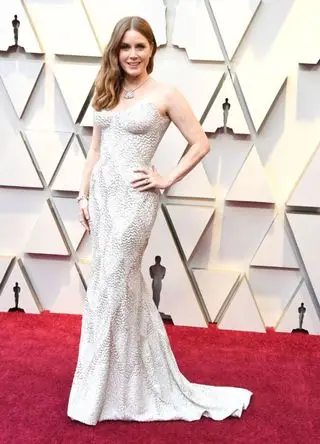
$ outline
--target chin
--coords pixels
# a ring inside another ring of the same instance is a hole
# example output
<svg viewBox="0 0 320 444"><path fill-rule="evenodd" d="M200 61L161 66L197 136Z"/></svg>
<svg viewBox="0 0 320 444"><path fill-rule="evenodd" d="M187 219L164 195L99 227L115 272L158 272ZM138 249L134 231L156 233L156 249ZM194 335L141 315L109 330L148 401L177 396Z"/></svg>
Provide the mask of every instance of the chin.
<svg viewBox="0 0 320 444"><path fill-rule="evenodd" d="M131 76L134 77L139 77L137 76L141 75L142 71L140 70L125 70L126 74Z"/></svg>
<svg viewBox="0 0 320 444"><path fill-rule="evenodd" d="M131 76L137 76L141 75L144 71L143 67L141 66L136 67L138 68L133 68L126 66L124 70L126 73L127 74Z"/></svg>

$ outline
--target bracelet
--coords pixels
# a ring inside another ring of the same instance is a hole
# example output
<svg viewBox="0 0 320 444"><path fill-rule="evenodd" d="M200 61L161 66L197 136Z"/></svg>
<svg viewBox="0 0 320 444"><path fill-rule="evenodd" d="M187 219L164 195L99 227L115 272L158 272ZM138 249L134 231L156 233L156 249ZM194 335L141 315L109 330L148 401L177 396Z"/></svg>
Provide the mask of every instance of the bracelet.
<svg viewBox="0 0 320 444"><path fill-rule="evenodd" d="M88 197L84 195L80 196L78 196L76 200L77 200L78 203L83 200L88 200Z"/></svg>

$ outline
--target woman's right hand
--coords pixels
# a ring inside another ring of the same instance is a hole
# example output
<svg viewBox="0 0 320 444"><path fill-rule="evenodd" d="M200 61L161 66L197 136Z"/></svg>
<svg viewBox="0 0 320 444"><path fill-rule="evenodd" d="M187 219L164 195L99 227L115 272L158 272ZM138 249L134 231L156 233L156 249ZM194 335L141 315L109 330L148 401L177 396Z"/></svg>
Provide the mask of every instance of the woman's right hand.
<svg viewBox="0 0 320 444"><path fill-rule="evenodd" d="M90 224L89 226L90 218L88 208L88 199L85 197L83 197L78 200L80 213L80 222L87 232L90 233Z"/></svg>

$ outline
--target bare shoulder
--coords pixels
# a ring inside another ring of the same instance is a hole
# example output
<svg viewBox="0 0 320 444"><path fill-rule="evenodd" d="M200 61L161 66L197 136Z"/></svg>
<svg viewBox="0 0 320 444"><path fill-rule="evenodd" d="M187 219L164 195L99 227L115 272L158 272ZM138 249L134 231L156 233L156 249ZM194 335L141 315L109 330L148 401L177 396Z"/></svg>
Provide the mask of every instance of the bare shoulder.
<svg viewBox="0 0 320 444"><path fill-rule="evenodd" d="M185 98L179 90L174 86L168 83L163 82L155 80L154 81L153 87L158 103L164 111L168 113L172 107L186 102Z"/></svg>
<svg viewBox="0 0 320 444"><path fill-rule="evenodd" d="M158 81L154 81L155 83L154 82L155 91L162 97L164 102L171 101L181 95L180 91L174 86L168 83Z"/></svg>

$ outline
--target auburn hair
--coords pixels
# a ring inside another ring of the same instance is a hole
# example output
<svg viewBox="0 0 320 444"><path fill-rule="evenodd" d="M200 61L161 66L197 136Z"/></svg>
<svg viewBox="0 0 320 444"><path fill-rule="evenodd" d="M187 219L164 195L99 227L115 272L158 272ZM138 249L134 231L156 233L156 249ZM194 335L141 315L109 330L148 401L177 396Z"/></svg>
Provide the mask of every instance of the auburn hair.
<svg viewBox="0 0 320 444"><path fill-rule="evenodd" d="M110 40L105 49L102 58L101 66L95 81L95 87L92 105L95 110L100 111L103 109L112 109L119 103L120 95L123 87L124 77L124 73L119 63L119 53L122 40L125 33L130 30L135 30L144 36L148 41L152 47L152 53L147 68L149 75L153 70L153 61L157 48L156 40L151 27L145 19L137 16L127 16L118 21L113 30Z"/></svg>

